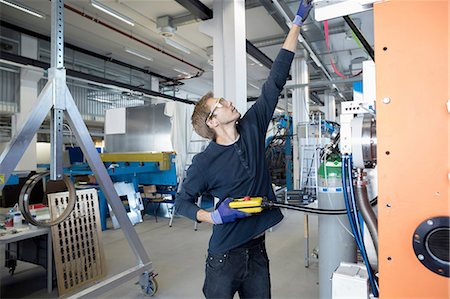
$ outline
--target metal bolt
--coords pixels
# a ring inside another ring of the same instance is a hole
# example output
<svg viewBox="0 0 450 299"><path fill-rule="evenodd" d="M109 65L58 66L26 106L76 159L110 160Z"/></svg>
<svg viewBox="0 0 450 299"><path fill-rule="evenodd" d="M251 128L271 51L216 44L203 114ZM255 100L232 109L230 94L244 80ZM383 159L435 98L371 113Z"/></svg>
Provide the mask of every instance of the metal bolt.
<svg viewBox="0 0 450 299"><path fill-rule="evenodd" d="M392 204L388 203L387 202L386 207L390 208L392 206L390 205Z"/></svg>
<svg viewBox="0 0 450 299"><path fill-rule="evenodd" d="M435 194L436 196L440 196L440 192L438 190Z"/></svg>
<svg viewBox="0 0 450 299"><path fill-rule="evenodd" d="M432 225L435 223L431 220L427 220L427 224L431 226Z"/></svg>
<svg viewBox="0 0 450 299"><path fill-rule="evenodd" d="M382 101L383 101L384 104L389 104L391 101L392 100L388 97L384 97Z"/></svg>
<svg viewBox="0 0 450 299"><path fill-rule="evenodd" d="M424 256L421 254L420 254L417 256L419 260L423 261L424 260Z"/></svg>

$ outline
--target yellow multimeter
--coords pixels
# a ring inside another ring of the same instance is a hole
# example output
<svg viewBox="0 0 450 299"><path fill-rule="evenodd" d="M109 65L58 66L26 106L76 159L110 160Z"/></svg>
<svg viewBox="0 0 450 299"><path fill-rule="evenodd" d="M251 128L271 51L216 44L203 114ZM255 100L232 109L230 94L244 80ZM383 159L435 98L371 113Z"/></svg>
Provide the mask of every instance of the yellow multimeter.
<svg viewBox="0 0 450 299"><path fill-rule="evenodd" d="M262 206L263 198L264 197L255 197L245 196L247 197L239 198L235 199L229 203L229 207L246 213L258 213L262 212L263 208Z"/></svg>

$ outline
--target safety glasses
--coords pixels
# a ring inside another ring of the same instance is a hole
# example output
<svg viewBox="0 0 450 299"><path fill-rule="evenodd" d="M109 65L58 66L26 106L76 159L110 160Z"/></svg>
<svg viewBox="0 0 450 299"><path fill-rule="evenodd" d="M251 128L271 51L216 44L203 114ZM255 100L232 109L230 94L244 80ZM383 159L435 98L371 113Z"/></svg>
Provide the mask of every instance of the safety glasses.
<svg viewBox="0 0 450 299"><path fill-rule="evenodd" d="M218 98L215 103L215 104L206 119L205 122L206 123L211 119L215 112L217 108L222 108L224 104L224 98Z"/></svg>

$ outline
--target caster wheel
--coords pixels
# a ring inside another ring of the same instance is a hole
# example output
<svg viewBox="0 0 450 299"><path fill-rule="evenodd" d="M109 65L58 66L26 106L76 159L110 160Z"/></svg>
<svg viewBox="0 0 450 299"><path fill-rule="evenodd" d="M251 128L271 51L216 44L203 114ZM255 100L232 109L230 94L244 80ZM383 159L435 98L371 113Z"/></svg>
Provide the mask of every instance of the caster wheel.
<svg viewBox="0 0 450 299"><path fill-rule="evenodd" d="M139 282L141 289L144 294L148 296L152 296L155 295L158 289L158 284L155 278L156 274L155 276L152 272L151 274L146 271L141 276L139 280Z"/></svg>

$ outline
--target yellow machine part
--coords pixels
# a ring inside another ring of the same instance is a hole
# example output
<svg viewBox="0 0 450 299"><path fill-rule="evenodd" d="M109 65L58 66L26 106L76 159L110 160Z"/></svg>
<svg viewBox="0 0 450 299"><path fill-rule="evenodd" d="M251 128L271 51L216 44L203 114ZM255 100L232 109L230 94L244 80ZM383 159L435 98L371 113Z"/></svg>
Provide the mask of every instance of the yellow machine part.
<svg viewBox="0 0 450 299"><path fill-rule="evenodd" d="M103 162L159 162L159 166L160 170L166 170L170 169L170 156L175 152L151 152L137 153L128 152L124 153L107 153L101 154L101 158Z"/></svg>
<svg viewBox="0 0 450 299"><path fill-rule="evenodd" d="M243 197L245 198L241 198L235 199L229 203L229 207L247 213L258 213L262 212L263 209L261 205L262 205L263 198L261 197Z"/></svg>

